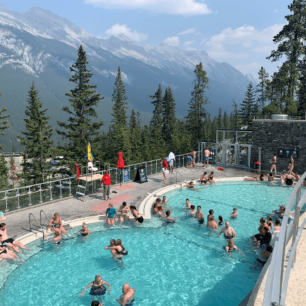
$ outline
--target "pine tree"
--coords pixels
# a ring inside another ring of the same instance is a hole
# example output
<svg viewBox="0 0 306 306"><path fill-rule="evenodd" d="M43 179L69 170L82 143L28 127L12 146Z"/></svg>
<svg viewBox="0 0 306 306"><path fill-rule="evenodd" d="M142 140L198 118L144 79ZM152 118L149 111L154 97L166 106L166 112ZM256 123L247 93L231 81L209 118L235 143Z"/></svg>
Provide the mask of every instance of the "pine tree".
<svg viewBox="0 0 306 306"><path fill-rule="evenodd" d="M240 127L240 123L239 116L238 105L233 99L233 103L232 105L234 109L233 108L232 117L232 121L231 128L236 130L241 128Z"/></svg>
<svg viewBox="0 0 306 306"><path fill-rule="evenodd" d="M226 111L225 111L223 115L223 127L224 129L228 129L229 127L229 118Z"/></svg>
<svg viewBox="0 0 306 306"><path fill-rule="evenodd" d="M150 96L150 98L154 100L151 102L154 106L153 116L150 125L151 136L150 138L151 140L150 145L152 157L153 159L157 159L166 154L165 145L162 128L163 126L163 102L162 89L160 84L155 94Z"/></svg>
<svg viewBox="0 0 306 306"><path fill-rule="evenodd" d="M297 81L299 76L299 72L297 68L300 57L302 55L304 47L304 42L306 35L306 30L305 26L306 20L306 0L294 0L288 7L291 13L290 15L285 16L288 22L278 34L274 37L273 41L278 44L277 50L273 50L267 59L271 59L273 61L277 61L285 55L286 59L284 63L288 68L288 79L286 97L284 100L285 104L285 111L289 111L291 112L295 110L294 101L294 96L296 91Z"/></svg>
<svg viewBox="0 0 306 306"><path fill-rule="evenodd" d="M175 101L170 87L167 87L163 98L163 127L162 131L164 138L164 140L168 149L172 149L171 147L173 144L173 135L175 131L176 124L175 107Z"/></svg>
<svg viewBox="0 0 306 306"><path fill-rule="evenodd" d="M142 130L141 135L141 151L142 161L148 161L152 159L152 158L149 145L149 137L150 133L149 129L147 125L145 125Z"/></svg>
<svg viewBox="0 0 306 306"><path fill-rule="evenodd" d="M74 171L73 163L84 163L84 158L86 154L88 142L90 142L93 149L101 139L101 135L99 130L103 123L102 121L95 122L92 118L98 118L98 116L95 108L103 98L100 94L96 93L97 85L90 85L90 80L93 74L87 68L88 63L86 53L81 44L78 50L78 57L76 63L71 66L70 70L73 74L69 80L71 82L75 83L75 88L66 94L71 104L71 108L67 107L63 107L63 111L69 114L69 118L64 122L57 122L61 129L56 132L63 137L61 138L68 140L67 146L61 148L66 160L69 165L71 170Z"/></svg>
<svg viewBox="0 0 306 306"><path fill-rule="evenodd" d="M18 168L15 164L15 160L13 156L12 157L11 155L10 160L9 177L12 182L13 187L14 189L14 182L19 180L18 176L16 175L17 169Z"/></svg>
<svg viewBox="0 0 306 306"><path fill-rule="evenodd" d="M12 151L14 154L17 150L15 144L13 142L12 147Z"/></svg>
<svg viewBox="0 0 306 306"><path fill-rule="evenodd" d="M123 152L124 159L126 164L131 161L131 152L130 135L130 131L127 125L127 117L126 113L127 105L127 97L125 93L125 87L122 80L120 67L119 66L115 82L114 91L112 95L112 101L114 102L113 109L111 124L109 130L109 135L111 139L110 147L109 149L110 159L112 163L116 162L119 152Z"/></svg>
<svg viewBox="0 0 306 306"><path fill-rule="evenodd" d="M12 115L8 114L5 115L3 114L6 110L6 107L0 109L0 136L3 135L4 135L4 130L9 128L10 127L9 122L7 119L8 118ZM0 150L3 150L5 146L4 145L0 145ZM0 92L0 96L1 98L1 94Z"/></svg>
<svg viewBox="0 0 306 306"><path fill-rule="evenodd" d="M258 76L259 82L257 85L256 94L258 95L257 100L258 107L261 111L263 109L267 100L267 87L269 75L264 68L265 67L261 67L258 73Z"/></svg>
<svg viewBox="0 0 306 306"><path fill-rule="evenodd" d="M176 155L180 154L184 154L192 151L192 141L189 132L184 121L182 120L177 120L175 130L173 134L173 146L172 150L176 153Z"/></svg>
<svg viewBox="0 0 306 306"><path fill-rule="evenodd" d="M134 110L133 109L130 118L130 133L131 153L132 157L130 162L134 163L138 163L142 161L141 144L142 146L141 139L141 130L140 115L139 111L136 116L136 114Z"/></svg>
<svg viewBox="0 0 306 306"><path fill-rule="evenodd" d="M46 116L47 109L42 110L43 105L38 97L38 93L33 82L33 83L28 93L28 100L27 98L28 105L26 108L25 113L27 117L25 120L25 131L21 131L24 137L18 136L17 137L24 148L24 158L22 163L24 176L23 174L24 183L28 183L30 177L32 179L34 184L44 182L47 178L48 174L45 169L49 167L46 162L46 160L50 155L50 150L53 145L53 141L51 140L53 128L48 123L50 116Z"/></svg>
<svg viewBox="0 0 306 306"><path fill-rule="evenodd" d="M4 190L7 189L8 185L8 173L7 162L6 162L4 154L0 154L0 190Z"/></svg>
<svg viewBox="0 0 306 306"><path fill-rule="evenodd" d="M247 88L247 92L245 93L245 97L242 103L241 102L241 107L239 111L239 116L241 120L241 121L244 125L248 125L248 129L252 126L252 122L254 115L256 112L255 100L255 96L253 84L254 83L250 82Z"/></svg>
<svg viewBox="0 0 306 306"><path fill-rule="evenodd" d="M302 116L303 114L306 118L306 54L304 54L304 58L303 59L300 63L299 65L300 75L299 80L298 99L298 114Z"/></svg>
<svg viewBox="0 0 306 306"><path fill-rule="evenodd" d="M197 142L202 137L203 131L204 122L206 115L206 111L204 106L209 103L210 103L208 99L205 95L206 92L209 88L208 84L209 80L206 74L206 70L204 72L202 62L195 66L194 74L195 72L195 78L193 82L194 88L191 94L191 99L189 103L190 107L188 114L188 127L190 134L193 139L193 142Z"/></svg>
<svg viewBox="0 0 306 306"><path fill-rule="evenodd" d="M222 114L222 108L221 107L219 108L218 119L217 117L218 123L218 129L223 129Z"/></svg>

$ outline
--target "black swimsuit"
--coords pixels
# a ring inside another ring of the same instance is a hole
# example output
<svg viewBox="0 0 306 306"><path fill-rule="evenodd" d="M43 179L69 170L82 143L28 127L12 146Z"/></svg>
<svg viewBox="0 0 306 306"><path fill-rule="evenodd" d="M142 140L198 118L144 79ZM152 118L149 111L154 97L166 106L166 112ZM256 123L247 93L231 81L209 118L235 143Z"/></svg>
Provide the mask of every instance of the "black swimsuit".
<svg viewBox="0 0 306 306"><path fill-rule="evenodd" d="M89 234L86 232L81 232L82 237L83 236L87 236Z"/></svg>
<svg viewBox="0 0 306 306"><path fill-rule="evenodd" d="M287 178L286 181L286 185L290 186L293 185L293 180L291 178Z"/></svg>
<svg viewBox="0 0 306 306"><path fill-rule="evenodd" d="M60 228L60 221L56 223L55 224L52 220L52 224L54 228Z"/></svg>
<svg viewBox="0 0 306 306"><path fill-rule="evenodd" d="M2 254L6 254L7 252L7 250L4 250L0 252L0 256Z"/></svg>

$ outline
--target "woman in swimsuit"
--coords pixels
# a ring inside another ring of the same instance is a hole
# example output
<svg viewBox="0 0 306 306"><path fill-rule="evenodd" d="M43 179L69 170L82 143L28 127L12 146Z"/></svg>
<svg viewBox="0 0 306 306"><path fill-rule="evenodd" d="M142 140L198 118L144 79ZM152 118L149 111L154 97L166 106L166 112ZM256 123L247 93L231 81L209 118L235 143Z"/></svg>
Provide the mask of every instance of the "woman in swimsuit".
<svg viewBox="0 0 306 306"><path fill-rule="evenodd" d="M46 236L48 235L45 235L45 239L48 241L54 242L52 243L55 244L60 244L62 239L61 232L57 230L56 229L54 233L55 237L51 239L50 239Z"/></svg>
<svg viewBox="0 0 306 306"><path fill-rule="evenodd" d="M275 153L274 152L273 157L270 161L271 164L272 162L272 166L270 171L272 174L273 169L275 172L275 176L277 173L276 167L277 163L277 158Z"/></svg>
<svg viewBox="0 0 306 306"><path fill-rule="evenodd" d="M66 231L62 225L62 219L60 218L58 213L55 213L53 218L51 218L50 223L48 225L50 229L53 233L57 230L69 237L70 237L68 233Z"/></svg>
<svg viewBox="0 0 306 306"><path fill-rule="evenodd" d="M200 181L200 183L203 185L207 184L208 179L207 176L207 172L203 172L205 173L201 176Z"/></svg>
<svg viewBox="0 0 306 306"><path fill-rule="evenodd" d="M141 217L137 210L135 206L133 205L131 205L130 208L133 215L135 219L135 223L143 223L143 219L144 220L142 216Z"/></svg>
<svg viewBox="0 0 306 306"><path fill-rule="evenodd" d="M208 180L208 184L209 183L215 184L214 176L214 172L212 171L209 176Z"/></svg>
<svg viewBox="0 0 306 306"><path fill-rule="evenodd" d="M288 173L285 179L285 183L287 186L291 186L295 184L296 182L294 180L294 176L292 174Z"/></svg>
<svg viewBox="0 0 306 306"><path fill-rule="evenodd" d="M260 177L256 178L258 177L250 178L244 178L244 181L265 181L264 174L261 174Z"/></svg>
<svg viewBox="0 0 306 306"><path fill-rule="evenodd" d="M119 220L120 222L120 226L124 221L125 220L128 224L129 222L129 216L127 215L130 210L129 205L128 207L126 202L123 202L121 207L117 210L121 213Z"/></svg>
<svg viewBox="0 0 306 306"><path fill-rule="evenodd" d="M97 300L96 299L100 300L105 297L104 296L106 292L106 288L105 285L109 286L108 287L108 294L112 293L111 292L111 285L103 280L101 276L99 274L95 276L95 280L86 286L79 296L83 296L86 290L90 287L91 287L91 289L89 293L92 297L93 300Z"/></svg>
<svg viewBox="0 0 306 306"><path fill-rule="evenodd" d="M113 238L111 241L111 245L104 248L105 250L110 249L113 256L114 261L118 261L117 260L122 258L122 257L127 255L127 252L123 246L122 243L121 239L118 239L116 242Z"/></svg>
<svg viewBox="0 0 306 306"><path fill-rule="evenodd" d="M159 207L158 203L155 202L153 205L153 214L157 214L159 210L160 205Z"/></svg>
<svg viewBox="0 0 306 306"><path fill-rule="evenodd" d="M90 232L88 228L87 229L87 224L84 222L83 221L82 229L76 232L75 234L76 236L79 232L81 235L82 236L89 236L90 234Z"/></svg>
<svg viewBox="0 0 306 306"><path fill-rule="evenodd" d="M164 210L163 206L159 206L157 214L162 218L163 216L164 218L163 208Z"/></svg>
<svg viewBox="0 0 306 306"><path fill-rule="evenodd" d="M224 221L222 216L220 215L219 215L217 224L219 225L217 226L222 226Z"/></svg>
<svg viewBox="0 0 306 306"><path fill-rule="evenodd" d="M234 244L234 240L228 240L228 245L223 248L226 250L226 251L229 257L231 257L231 252L234 252L235 250L239 251L242 255L244 255Z"/></svg>
<svg viewBox="0 0 306 306"><path fill-rule="evenodd" d="M109 249L111 253L114 260L118 259L117 258L117 253L114 247L116 246L116 240L112 239L110 241L110 245L104 248L105 250L108 249Z"/></svg>

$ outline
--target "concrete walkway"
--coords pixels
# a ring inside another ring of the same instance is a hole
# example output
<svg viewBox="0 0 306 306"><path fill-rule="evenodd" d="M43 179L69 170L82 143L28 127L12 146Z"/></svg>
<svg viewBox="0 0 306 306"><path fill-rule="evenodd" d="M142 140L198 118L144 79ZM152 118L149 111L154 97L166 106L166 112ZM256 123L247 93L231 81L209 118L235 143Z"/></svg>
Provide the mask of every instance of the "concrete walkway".
<svg viewBox="0 0 306 306"><path fill-rule="evenodd" d="M10 236L19 236L29 232L29 214L32 213L39 221L40 210L44 210L46 214L50 217L56 212L59 213L63 221L73 220L74 219L101 214L101 211L92 211L91 209L103 202L102 192L98 192L90 197L87 197L85 202L75 198L70 198L60 201L40 206L34 206L24 210L10 213L5 215L6 219L5 223L7 224L8 230ZM128 206L133 204L138 207L143 199L150 193L151 193L158 189L176 182L175 174L169 175L167 184L164 183L162 174L157 174L148 177L148 183L138 184L140 183L132 183L138 187L125 190L118 190L113 187L110 192L115 191L118 193L111 193L111 198L117 197L119 195L124 195L131 196L127 201ZM205 168L206 172L214 171L215 178L254 176L248 171L232 168L228 168L225 172L216 170L218 169L213 166L209 166L209 168ZM199 179L204 170L204 168L199 163L196 168L181 168L177 169L184 178L184 180L190 180ZM183 180L182 178L178 173L178 182ZM42 223L47 224L47 220L45 218ZM114 205L117 209L120 204Z"/></svg>

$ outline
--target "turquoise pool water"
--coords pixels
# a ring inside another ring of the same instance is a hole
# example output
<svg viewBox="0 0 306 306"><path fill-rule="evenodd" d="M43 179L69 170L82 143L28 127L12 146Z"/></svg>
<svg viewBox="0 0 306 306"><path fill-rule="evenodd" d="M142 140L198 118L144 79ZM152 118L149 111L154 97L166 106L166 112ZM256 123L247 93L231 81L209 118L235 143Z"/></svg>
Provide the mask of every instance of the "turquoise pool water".
<svg viewBox="0 0 306 306"><path fill-rule="evenodd" d="M253 287L260 272L251 268L257 256L247 247L249 237L256 232L260 217L269 215L272 209L276 209L281 204L286 204L293 189L250 182L237 182L233 183L219 183L214 186L199 187L198 191L184 190L176 190L167 194L168 201L172 208L172 215L179 217L179 223L164 227L158 218L145 222L140 228L134 229L125 227L106 230L102 224L88 225L93 234L85 241L80 238L64 241L60 246L45 245L40 241L32 244L36 254L29 258L26 263L12 271L2 287L0 293L1 306L30 306L35 305L72 306L90 305L91 301L88 290L83 297L77 297L84 287L91 282L96 274L101 274L103 279L112 285L112 294L106 297L106 305L120 305L114 300L121 295L121 286L127 282L137 290L134 305L148 306L183 305L227 305L232 306L237 305ZM190 220L183 220L184 213L181 208L184 204L186 198L190 199L191 204L201 205L206 218L209 209L213 208L217 217L220 213L225 219L231 213L234 206L238 208L239 218L230 222L238 236L234 242L245 254L234 253L231 259L227 257L222 247L226 244L225 240L209 232L205 227L199 228L197 222ZM124 267L118 266L111 258L109 251L104 250L111 238L121 238L129 254L124 260ZM16 266L3 261L0 266L2 277ZM79 229L72 229L71 233L75 232Z"/></svg>

